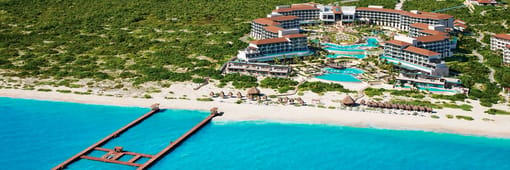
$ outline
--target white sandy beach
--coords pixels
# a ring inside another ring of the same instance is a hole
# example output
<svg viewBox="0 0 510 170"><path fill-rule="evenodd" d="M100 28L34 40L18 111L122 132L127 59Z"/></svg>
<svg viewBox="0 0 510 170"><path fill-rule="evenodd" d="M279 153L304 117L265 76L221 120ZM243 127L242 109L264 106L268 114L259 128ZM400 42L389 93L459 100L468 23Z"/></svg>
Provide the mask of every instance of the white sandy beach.
<svg viewBox="0 0 510 170"><path fill-rule="evenodd" d="M369 127L404 130L418 130L440 132L493 137L510 138L510 116L489 115L475 108L470 112L464 111L457 109L440 109L436 114L442 117L439 119L433 119L428 114L424 116L400 115L376 112L371 112L353 111L337 109L330 109L304 106L300 107L293 106L273 105L259 105L255 102L242 104L237 104L224 100L218 100L211 102L202 102L194 100L166 99L161 96L155 96L151 99L147 99L124 97L113 97L90 95L67 94L55 92L43 92L14 89L0 89L0 96L5 97L60 101L106 105L129 106L147 107L154 103L160 103L162 108L188 109L199 110L207 110L213 107L219 107L220 112L224 112L223 116L215 118L214 121L241 121L260 120L282 122L317 123L326 124L332 124L359 127ZM443 116L446 114L459 114L472 116L476 120L470 121L459 119L448 119ZM485 121L481 118L489 118L495 121Z"/></svg>

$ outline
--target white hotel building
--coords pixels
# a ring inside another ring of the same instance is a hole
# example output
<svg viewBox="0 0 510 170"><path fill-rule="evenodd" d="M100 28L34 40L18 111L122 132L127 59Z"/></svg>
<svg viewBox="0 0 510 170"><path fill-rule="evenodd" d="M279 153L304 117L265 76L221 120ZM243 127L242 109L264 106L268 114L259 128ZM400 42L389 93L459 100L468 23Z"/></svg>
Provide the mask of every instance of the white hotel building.
<svg viewBox="0 0 510 170"><path fill-rule="evenodd" d="M500 50L501 52L502 50L503 58L503 63L509 65L510 63L510 34L506 34L502 33L504 34L497 34L491 37L491 50L496 51Z"/></svg>
<svg viewBox="0 0 510 170"><path fill-rule="evenodd" d="M441 58L441 54L436 52L421 48L413 46L413 43L410 43L409 40L404 40L404 38L395 38L398 39L403 39L401 40L391 40L385 42L384 51L384 55L382 58L392 63L396 64L400 67L412 72L419 72L424 73L428 75L441 76L445 76L449 74L448 67L443 63Z"/></svg>
<svg viewBox="0 0 510 170"><path fill-rule="evenodd" d="M308 49L307 35L302 34L287 34L277 38L264 39L252 41L250 42L248 47L244 50L238 52L237 58L244 61L253 62L261 62L272 61L276 58L282 59L297 56L302 56L311 55L312 52Z"/></svg>

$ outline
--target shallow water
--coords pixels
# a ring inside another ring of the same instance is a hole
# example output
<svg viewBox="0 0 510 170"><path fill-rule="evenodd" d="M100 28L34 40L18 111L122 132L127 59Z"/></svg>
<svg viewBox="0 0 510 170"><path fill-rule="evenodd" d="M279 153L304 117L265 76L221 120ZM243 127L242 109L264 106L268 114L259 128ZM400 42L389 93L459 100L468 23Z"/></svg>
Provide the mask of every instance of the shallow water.
<svg viewBox="0 0 510 170"><path fill-rule="evenodd" d="M510 169L510 140L415 131L401 131L322 125L300 124L289 124L253 121L241 122L223 122L213 121L189 139L182 145L154 165L151 169L492 169ZM0 162L4 169L49 169L148 111L150 109L131 107L119 107L5 98L0 98L1 121L0 126ZM122 146L127 150L151 154L155 153L207 116L206 112L186 110L169 110L156 114L102 147ZM72 169L136 169L132 167L87 160L80 160L68 167ZM99 156L103 153L93 152L88 155Z"/></svg>

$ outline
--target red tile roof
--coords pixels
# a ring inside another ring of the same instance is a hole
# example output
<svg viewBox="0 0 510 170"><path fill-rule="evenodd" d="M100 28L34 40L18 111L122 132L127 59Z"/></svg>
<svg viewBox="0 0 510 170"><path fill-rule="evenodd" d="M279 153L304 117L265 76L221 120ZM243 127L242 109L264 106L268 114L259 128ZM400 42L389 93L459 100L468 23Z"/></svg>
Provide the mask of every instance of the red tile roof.
<svg viewBox="0 0 510 170"><path fill-rule="evenodd" d="M500 39L510 40L510 34L506 34L502 33L501 34L497 34L493 36Z"/></svg>
<svg viewBox="0 0 510 170"><path fill-rule="evenodd" d="M289 38L298 38L307 37L307 35L303 34L287 34L289 35L285 35L284 37Z"/></svg>
<svg viewBox="0 0 510 170"><path fill-rule="evenodd" d="M406 51L422 55L427 56L431 56L440 55L440 53L439 53L425 49L412 46L408 46L408 47L404 49Z"/></svg>
<svg viewBox="0 0 510 170"><path fill-rule="evenodd" d="M468 27L464 24L460 23L455 23L454 26L457 27L467 28Z"/></svg>
<svg viewBox="0 0 510 170"><path fill-rule="evenodd" d="M431 36L426 36L416 37L415 39L420 42L432 42L441 41L446 39L450 39L449 38L448 36L440 35L429 35Z"/></svg>
<svg viewBox="0 0 510 170"><path fill-rule="evenodd" d="M434 35L439 35L446 36L450 35L448 33L435 30L430 30L426 29L424 30L420 30L420 32L429 34Z"/></svg>
<svg viewBox="0 0 510 170"><path fill-rule="evenodd" d="M414 23L409 26L412 27L422 29L428 29L428 26L430 25L423 23Z"/></svg>
<svg viewBox="0 0 510 170"><path fill-rule="evenodd" d="M334 6L332 9L333 13L336 14L342 14L341 8L337 6Z"/></svg>
<svg viewBox="0 0 510 170"><path fill-rule="evenodd" d="M268 18L256 18L258 19L254 19L253 22L264 25L281 25L281 23L276 22Z"/></svg>
<svg viewBox="0 0 510 170"><path fill-rule="evenodd" d="M277 22L280 21L286 21L298 19L300 17L294 16L276 16L274 17L270 17L269 19Z"/></svg>
<svg viewBox="0 0 510 170"><path fill-rule="evenodd" d="M387 43L399 46L407 46L412 44L403 41L395 40L391 40L384 42Z"/></svg>
<svg viewBox="0 0 510 170"><path fill-rule="evenodd" d="M483 4L493 4L494 2L494 4L498 2L491 0L477 0L478 3Z"/></svg>
<svg viewBox="0 0 510 170"><path fill-rule="evenodd" d="M304 5L298 4L300 5L293 5L289 8L282 8L273 10L273 12L287 12L299 10L319 10L319 9L313 6L308 5Z"/></svg>
<svg viewBox="0 0 510 170"><path fill-rule="evenodd" d="M268 44L277 43L288 42L288 39L283 37L279 38L265 39L259 40L251 41L249 42L257 45Z"/></svg>
<svg viewBox="0 0 510 170"><path fill-rule="evenodd" d="M442 19L446 19L453 18L453 16L446 14L435 13L429 12L422 12L421 10L419 14L417 14L405 11L392 9L378 8L359 7L355 9L361 11L373 11L390 13L394 13L404 15L411 17L417 18L428 19L437 19L435 20Z"/></svg>
<svg viewBox="0 0 510 170"><path fill-rule="evenodd" d="M506 48L510 49L510 44L508 44L507 43Z"/></svg>
<svg viewBox="0 0 510 170"><path fill-rule="evenodd" d="M278 31L283 30L285 30L283 28L275 26L267 26L262 28L266 29L264 30L274 33L278 33Z"/></svg>

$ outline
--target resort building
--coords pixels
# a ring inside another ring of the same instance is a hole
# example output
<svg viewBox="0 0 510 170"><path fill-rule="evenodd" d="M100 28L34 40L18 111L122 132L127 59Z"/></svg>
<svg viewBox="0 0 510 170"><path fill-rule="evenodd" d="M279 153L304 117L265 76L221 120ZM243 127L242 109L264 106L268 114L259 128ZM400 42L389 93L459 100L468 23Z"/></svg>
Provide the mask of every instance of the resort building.
<svg viewBox="0 0 510 170"><path fill-rule="evenodd" d="M493 6L498 4L499 3L495 0L470 0L471 3L476 5L483 6L491 5Z"/></svg>
<svg viewBox="0 0 510 170"><path fill-rule="evenodd" d="M504 34L497 34L491 37L491 50L496 51L502 51L503 57L503 63L506 64L510 64L510 55L509 51L510 41L510 34L506 34L502 33Z"/></svg>
<svg viewBox="0 0 510 170"><path fill-rule="evenodd" d="M446 32L445 31L445 27L442 25L431 25L423 23L414 23L410 25L409 34L410 37L417 37L435 35L440 35L447 36L450 34Z"/></svg>
<svg viewBox="0 0 510 170"><path fill-rule="evenodd" d="M292 30L290 31L299 33L299 26L300 26L298 17L294 16L272 16L274 17L263 18L259 18L252 21L250 36L256 39L262 39L275 38L279 37L283 34L285 34L286 30Z"/></svg>
<svg viewBox="0 0 510 170"><path fill-rule="evenodd" d="M381 58L389 62L394 64L403 69L407 72L420 72L429 75L441 76L445 76L449 74L449 71L447 66L442 60L441 54L436 52L421 48L413 46L413 44L408 42L397 40L391 40L385 42L384 50L384 54Z"/></svg>
<svg viewBox="0 0 510 170"><path fill-rule="evenodd" d="M365 21L378 25L392 27L401 30L409 31L410 25L414 23L423 23L433 25L441 25L452 30L453 26L454 17L450 15L437 13L425 12L415 10L409 11L411 12L406 11L382 8L382 6L370 6L368 7L360 7L356 8L356 14L358 19Z"/></svg>
<svg viewBox="0 0 510 170"><path fill-rule="evenodd" d="M239 51L237 57L238 59L250 62L270 62L274 60L274 58L282 59L289 58L296 56L302 56L311 55L312 53L308 48L307 36L303 34L289 34L281 37L276 38L266 39L251 41L246 49Z"/></svg>
<svg viewBox="0 0 510 170"><path fill-rule="evenodd" d="M428 75L417 73L402 73L396 78L396 82L394 86L402 88L416 88L420 90L423 90L431 92L446 93L457 93L468 94L469 89L463 87L461 81L458 79L452 78L448 78L436 76Z"/></svg>
<svg viewBox="0 0 510 170"><path fill-rule="evenodd" d="M417 47L425 49L436 52L441 54L441 59L452 56L454 54L451 50L451 44L450 40L448 36L440 35L431 35L427 36L423 36L417 37L415 38L416 42L414 45Z"/></svg>
<svg viewBox="0 0 510 170"><path fill-rule="evenodd" d="M224 72L225 74L234 73L239 73L243 75L261 76L278 77L288 77L291 72L291 67L286 65L272 65L265 63L252 63L237 61L229 61L226 65Z"/></svg>
<svg viewBox="0 0 510 170"><path fill-rule="evenodd" d="M277 6L275 10L272 11L272 15L277 15L294 16L298 17L304 24L308 21L315 21L319 20L320 16L320 9L315 6L319 5L320 4L310 3L304 3L306 4L301 4L285 5Z"/></svg>

